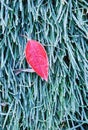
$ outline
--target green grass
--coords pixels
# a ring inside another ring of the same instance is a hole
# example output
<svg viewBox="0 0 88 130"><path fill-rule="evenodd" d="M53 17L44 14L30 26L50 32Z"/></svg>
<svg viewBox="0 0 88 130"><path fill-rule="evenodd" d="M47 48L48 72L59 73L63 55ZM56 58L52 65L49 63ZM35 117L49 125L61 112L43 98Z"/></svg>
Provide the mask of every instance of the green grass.
<svg viewBox="0 0 88 130"><path fill-rule="evenodd" d="M88 130L88 4L87 0L25 0L0 0L0 130ZM48 82L43 81L37 74L33 73L22 73L16 76L12 70L22 68L28 68L29 66L26 62L24 55L25 46L27 41L24 37L20 35L26 35L30 39L34 39L40 41L45 48L48 54L49 60L49 78Z"/></svg>

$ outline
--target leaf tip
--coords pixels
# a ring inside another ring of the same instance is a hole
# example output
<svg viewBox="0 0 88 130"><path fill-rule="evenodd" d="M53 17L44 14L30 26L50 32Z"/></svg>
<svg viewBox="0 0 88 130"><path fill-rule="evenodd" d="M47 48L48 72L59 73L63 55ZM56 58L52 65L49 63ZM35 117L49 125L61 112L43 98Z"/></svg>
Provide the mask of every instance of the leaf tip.
<svg viewBox="0 0 88 130"><path fill-rule="evenodd" d="M44 79L47 83L48 81L48 77L44 77Z"/></svg>

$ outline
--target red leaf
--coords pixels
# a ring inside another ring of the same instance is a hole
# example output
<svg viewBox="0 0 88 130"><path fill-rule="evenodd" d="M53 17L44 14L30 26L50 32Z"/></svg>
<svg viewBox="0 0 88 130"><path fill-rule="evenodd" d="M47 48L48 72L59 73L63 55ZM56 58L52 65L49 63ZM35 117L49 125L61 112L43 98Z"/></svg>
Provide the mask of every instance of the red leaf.
<svg viewBox="0 0 88 130"><path fill-rule="evenodd" d="M48 79L48 72L49 66L47 54L43 46L37 41L33 40L29 40L26 45L25 53L27 62L29 63L27 64L31 64L30 65L35 72L41 77L47 81Z"/></svg>

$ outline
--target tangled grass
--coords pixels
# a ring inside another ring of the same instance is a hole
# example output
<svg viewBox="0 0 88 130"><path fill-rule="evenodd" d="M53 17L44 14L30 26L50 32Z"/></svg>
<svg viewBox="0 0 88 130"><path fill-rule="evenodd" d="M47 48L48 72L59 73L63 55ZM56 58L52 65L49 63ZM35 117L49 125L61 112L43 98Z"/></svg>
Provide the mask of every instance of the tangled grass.
<svg viewBox="0 0 88 130"><path fill-rule="evenodd" d="M87 0L24 0L1 0L0 3L0 130L88 130L88 5ZM25 68L29 67L25 60L24 53L25 46L27 40L20 35L26 35L29 39L33 39L37 40L41 42L45 48L48 54L49 60L49 79L47 83L44 81L34 73L22 73L18 75L14 75L14 69Z"/></svg>

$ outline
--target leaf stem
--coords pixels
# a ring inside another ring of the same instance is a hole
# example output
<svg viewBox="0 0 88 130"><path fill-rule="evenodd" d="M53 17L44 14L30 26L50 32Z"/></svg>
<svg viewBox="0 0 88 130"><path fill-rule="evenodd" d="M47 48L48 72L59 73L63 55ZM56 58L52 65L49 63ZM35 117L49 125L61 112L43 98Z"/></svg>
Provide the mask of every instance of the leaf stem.
<svg viewBox="0 0 88 130"><path fill-rule="evenodd" d="M36 72L32 69L15 69L13 70L15 74L16 75L17 75L22 72L30 72L31 73Z"/></svg>

